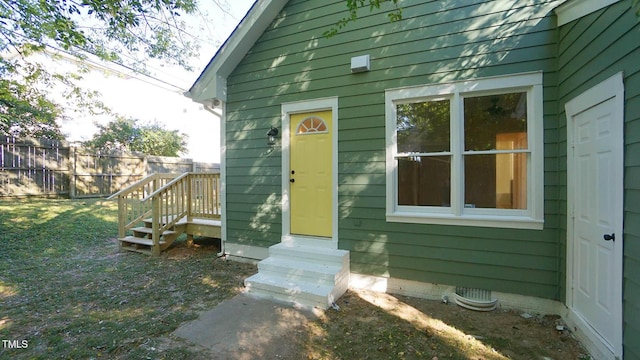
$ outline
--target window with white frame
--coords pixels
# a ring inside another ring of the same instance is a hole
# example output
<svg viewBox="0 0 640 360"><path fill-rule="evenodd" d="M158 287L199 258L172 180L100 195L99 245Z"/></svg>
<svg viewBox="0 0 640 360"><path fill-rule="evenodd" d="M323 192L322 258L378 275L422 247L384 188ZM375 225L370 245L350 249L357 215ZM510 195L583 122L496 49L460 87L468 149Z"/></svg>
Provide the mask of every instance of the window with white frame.
<svg viewBox="0 0 640 360"><path fill-rule="evenodd" d="M542 229L543 223L543 147L542 72L537 72L457 82L386 90L387 192L387 221L496 227Z"/></svg>

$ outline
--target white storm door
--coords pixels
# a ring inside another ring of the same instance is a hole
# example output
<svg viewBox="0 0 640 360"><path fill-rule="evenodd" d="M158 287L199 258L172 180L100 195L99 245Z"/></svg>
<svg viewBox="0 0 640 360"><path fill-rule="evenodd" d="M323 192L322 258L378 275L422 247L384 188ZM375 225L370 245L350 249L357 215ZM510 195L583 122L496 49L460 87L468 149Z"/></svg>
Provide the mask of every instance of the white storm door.
<svg viewBox="0 0 640 360"><path fill-rule="evenodd" d="M567 114L570 120L573 142L573 155L570 159L572 172L569 187L573 189L573 224L572 251L573 267L572 271L571 310L586 323L589 332L615 356L620 355L622 340L622 250L623 182L622 127L623 119L620 99L608 92L609 99L588 106L583 103L583 109Z"/></svg>

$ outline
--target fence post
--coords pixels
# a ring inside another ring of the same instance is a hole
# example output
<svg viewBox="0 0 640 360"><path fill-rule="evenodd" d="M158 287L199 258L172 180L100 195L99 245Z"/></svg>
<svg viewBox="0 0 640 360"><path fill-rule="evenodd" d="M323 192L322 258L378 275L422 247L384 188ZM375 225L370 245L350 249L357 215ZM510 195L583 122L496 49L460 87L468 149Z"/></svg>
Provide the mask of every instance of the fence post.
<svg viewBox="0 0 640 360"><path fill-rule="evenodd" d="M142 159L143 165L142 165L144 169L144 174L143 179L151 174L148 163L148 157L144 155L141 155ZM156 190L155 188L154 191Z"/></svg>
<svg viewBox="0 0 640 360"><path fill-rule="evenodd" d="M76 159L76 147L70 144L69 149L69 158L68 162L69 174L69 195L72 199L76 198Z"/></svg>

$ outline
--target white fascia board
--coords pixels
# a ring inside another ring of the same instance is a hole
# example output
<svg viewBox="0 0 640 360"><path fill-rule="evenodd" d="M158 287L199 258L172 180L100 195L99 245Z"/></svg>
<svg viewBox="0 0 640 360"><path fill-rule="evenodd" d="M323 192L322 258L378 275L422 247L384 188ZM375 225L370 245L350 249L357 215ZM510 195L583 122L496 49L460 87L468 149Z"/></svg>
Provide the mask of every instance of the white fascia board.
<svg viewBox="0 0 640 360"><path fill-rule="evenodd" d="M202 102L211 99L226 101L226 79L248 52L258 39L286 5L289 0L257 0L247 14L218 51L192 86L186 95L195 101Z"/></svg>
<svg viewBox="0 0 640 360"><path fill-rule="evenodd" d="M575 20L620 1L621 0L569 0L558 7L555 11L558 18L558 26L561 26Z"/></svg>

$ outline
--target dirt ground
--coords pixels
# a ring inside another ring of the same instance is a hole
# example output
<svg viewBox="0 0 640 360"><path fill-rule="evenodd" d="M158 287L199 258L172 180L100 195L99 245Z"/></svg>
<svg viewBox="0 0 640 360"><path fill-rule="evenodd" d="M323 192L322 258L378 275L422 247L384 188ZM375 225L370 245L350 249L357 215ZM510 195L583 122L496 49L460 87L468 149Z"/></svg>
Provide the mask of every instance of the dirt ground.
<svg viewBox="0 0 640 360"><path fill-rule="evenodd" d="M186 247L186 235L158 257L118 250L117 240L112 238L117 231L116 204L97 201L32 200L0 202L0 224L6 231L0 235L5 248L0 253L0 339L28 340L28 347L0 349L0 359L210 359L329 359L539 359L589 359L569 331L556 329L562 322L556 317L523 316L518 312L501 311L476 312L440 302L364 291L349 291L337 301L337 306L310 316L287 305L270 302L248 308L250 301L241 300L244 279L257 271L256 266L218 258L220 239L196 239L194 247ZM196 342L193 337L180 336L177 330L204 318L205 314L215 313L216 309L229 324L219 321L207 326L206 342ZM236 307L223 307L233 300ZM233 335L223 339L220 334ZM229 346L221 349L220 342Z"/></svg>
<svg viewBox="0 0 640 360"><path fill-rule="evenodd" d="M335 308L331 308L303 321L295 310L284 307L279 310L292 319L288 336L263 346L258 352L240 354L231 358L236 359L429 359L433 360L450 359L533 359L546 360L575 359L586 360L590 358L558 316L544 316L516 311L498 309L488 312L471 311L452 303L358 290L350 290L337 301ZM166 256L177 258L189 257L192 251L208 251L207 247L185 248L171 249ZM202 359L227 358L203 348L198 353ZM182 340L167 336L164 340L165 347Z"/></svg>
<svg viewBox="0 0 640 360"><path fill-rule="evenodd" d="M370 358L393 358L394 353L386 357L385 352L395 352L396 358L466 359L589 359L586 352L568 330L557 330L564 325L560 316L543 316L499 309L489 312L472 311L453 304L408 297L362 291L350 291L337 303L342 304L339 312L328 311L328 323L335 327L350 327L354 337L367 338L367 322L375 323L368 330L378 328L375 332L385 336L378 336L380 346L374 347L377 353L367 349L366 345L359 349L352 348L360 353L371 354ZM351 312L354 319L345 319L341 312ZM379 310L373 310L372 305L380 308L385 314L381 315ZM366 314L373 313L368 319Z"/></svg>

